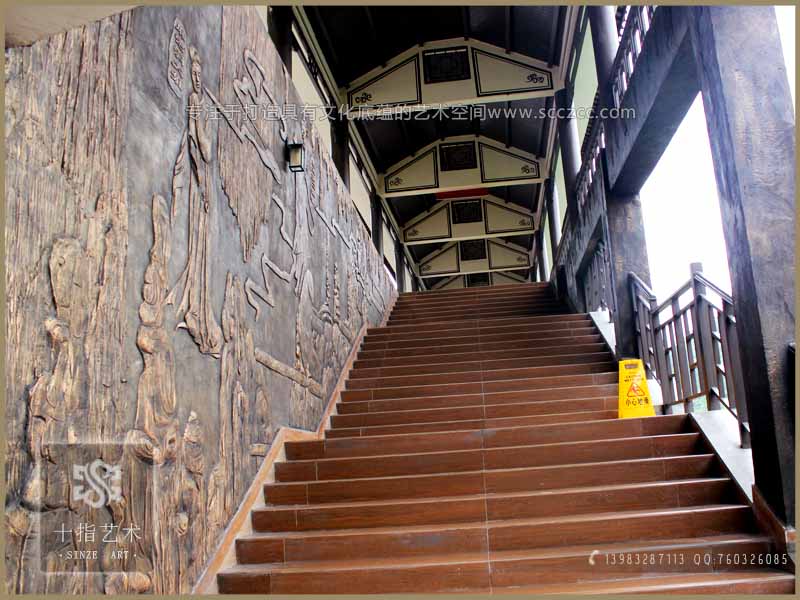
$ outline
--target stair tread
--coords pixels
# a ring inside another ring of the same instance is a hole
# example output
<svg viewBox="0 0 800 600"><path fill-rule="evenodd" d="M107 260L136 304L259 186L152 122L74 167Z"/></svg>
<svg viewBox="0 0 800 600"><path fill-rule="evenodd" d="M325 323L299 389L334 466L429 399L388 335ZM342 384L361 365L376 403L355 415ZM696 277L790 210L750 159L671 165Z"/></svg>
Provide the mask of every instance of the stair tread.
<svg viewBox="0 0 800 600"><path fill-rule="evenodd" d="M281 563L256 563L235 565L227 568L221 573L248 572L285 572L358 570L455 564L509 561L580 556L587 556L596 550L602 553L667 550L671 549L746 542L769 542L770 538L764 535L743 533L671 539L605 543L589 545L572 545L556 547L514 550L456 553L387 558L381 557L361 559L297 561Z"/></svg>
<svg viewBox="0 0 800 600"><path fill-rule="evenodd" d="M291 463L309 463L347 460L380 459L408 456L415 456L428 455L432 456L441 455L450 455L470 451L479 451L483 449L461 449L457 450L450 450L408 453L397 453L374 455L367 457L327 457L312 459L291 459ZM618 442L633 439L632 437L617 437L588 440L580 442L571 441L537 444L528 444L504 446L504 451L511 451L523 449L544 449L580 443L602 444L612 442ZM697 433L689 432L687 433L661 434L636 437L655 440L694 437L700 437ZM558 466L567 466L571 464L593 464L591 463L564 463ZM339 439L349 439L347 438L335 438ZM700 455L708 453L697 453Z"/></svg>
<svg viewBox="0 0 800 600"><path fill-rule="evenodd" d="M296 482L274 482L266 485L296 485L330 483L340 484L350 482L385 480L395 480L424 477L445 477L451 475L457 475L480 474L488 471L497 472L515 472L561 468L568 468L573 466L582 468L612 464L654 462L668 460L683 459L688 457L705 458L712 458L714 453L697 453L689 455L664 456L645 458L639 458L609 461L604 461L577 463L567 463L563 464L495 469L487 469L441 473L431 473L373 477L359 477L348 479L341 479L319 480ZM385 457L389 455L377 455Z"/></svg>
<svg viewBox="0 0 800 600"><path fill-rule="evenodd" d="M636 517L647 517L720 511L738 511L749 508L746 504L707 504L696 506L640 509L634 510L584 513L530 518L531 517L510 519L469 521L457 523L369 527L297 531L265 532L255 532L240 536L236 539L242 540L279 539L334 538L356 535L397 534L410 533L429 533L455 530L509 527L514 526L553 525L584 522L602 519L622 519Z"/></svg>
<svg viewBox="0 0 800 600"><path fill-rule="evenodd" d="M504 373L522 370L525 367L485 370L470 370L454 372L428 373L409 377L426 377L449 376L457 375L461 373L481 373L481 377L478 382L510 381L557 377L564 377L580 375L591 375L611 373L617 373L617 367L608 363L608 361L599 361L595 363L578 363L551 365L529 368L551 369L556 371L576 367L586 367L588 372L584 373L568 373L564 374L552 373L546 375L517 378L510 377L506 379L498 376ZM402 387L416 387L420 385L442 385L442 383L432 383L434 384L416 384L404 386L377 385L370 387L351 388L346 385L345 390L359 390L380 389ZM372 376L363 379L406 379L410 376L390 376ZM605 366L606 370L590 370L589 365L600 365ZM470 383L476 380L462 382L448 381L443 383Z"/></svg>
<svg viewBox="0 0 800 600"><path fill-rule="evenodd" d="M591 424L611 422L620 422L620 419L610 419L597 421L593 420L572 422L563 424L522 425L518 426L496 427L482 429L479 431L521 430L519 429L540 428L568 425L573 426L577 426L583 424ZM399 435L407 436L410 434L389 434L370 438L377 446L381 443L378 438L385 437L389 437L393 438ZM644 417L640 419L666 419L672 417L683 417L686 415L668 415L670 416ZM358 440L362 438L356 437L346 438L336 438L324 441L329 442L340 442L344 440ZM443 432L419 432L410 435L416 436L435 435L441 435ZM469 429L464 430L456 430L445 432L451 434L461 432L465 432L476 431ZM638 418L626 420L630 421L641 420ZM296 444L302 444L305 442L292 442Z"/></svg>
<svg viewBox="0 0 800 600"><path fill-rule="evenodd" d="M505 407L518 406L525 406L536 403L536 400L531 402L513 402L489 405L480 404L464 405L457 405L441 407L387 410L334 414L339 417L373 416L390 415L400 413L410 413L410 415L425 413L441 413L458 410L501 406ZM590 414L601 412L605 412L610 409L561 411L553 413L544 413L532 415L519 415L519 417L552 417L561 415ZM357 426L360 428L368 428L372 426L377 426L411 424L430 424L442 422L434 420L430 421L426 421L402 423L393 423ZM444 420L446 422L475 421L475 418L464 418L466 419ZM495 419L508 417L484 417L480 419ZM599 396L591 399L604 399L608 396ZM571 400L562 400L559 402L571 402ZM356 429L356 425L348 428Z"/></svg>
<svg viewBox="0 0 800 600"><path fill-rule="evenodd" d="M347 508L361 508L397 505L410 505L452 501L457 500L472 500L537 497L569 493L631 489L646 487L671 486L683 484L730 481L725 475L717 477L702 477L677 480L665 480L615 484L593 485L514 492L486 492L478 494L467 494L463 495L419 498L334 502L311 504L266 505L256 508L260 512L282 512L286 510L308 510Z"/></svg>

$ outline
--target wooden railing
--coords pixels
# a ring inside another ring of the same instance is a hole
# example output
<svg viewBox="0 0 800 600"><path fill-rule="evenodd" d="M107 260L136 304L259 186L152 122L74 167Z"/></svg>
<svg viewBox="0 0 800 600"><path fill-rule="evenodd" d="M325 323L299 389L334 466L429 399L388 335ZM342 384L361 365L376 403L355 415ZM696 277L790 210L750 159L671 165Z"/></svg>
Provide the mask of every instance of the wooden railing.
<svg viewBox="0 0 800 600"><path fill-rule="evenodd" d="M638 352L649 374L659 380L665 408L682 404L684 411L728 409L739 421L740 440L743 448L750 448L750 437L733 302L730 296L703 276L701 265L694 264L691 278L663 303L659 304L649 287L633 273L628 274L634 310L634 318Z"/></svg>
<svg viewBox="0 0 800 600"><path fill-rule="evenodd" d="M614 105L617 109L622 105L622 101L627 90L644 43L645 37L651 25L656 6L630 6L627 11L616 57L612 67L611 78L611 91Z"/></svg>

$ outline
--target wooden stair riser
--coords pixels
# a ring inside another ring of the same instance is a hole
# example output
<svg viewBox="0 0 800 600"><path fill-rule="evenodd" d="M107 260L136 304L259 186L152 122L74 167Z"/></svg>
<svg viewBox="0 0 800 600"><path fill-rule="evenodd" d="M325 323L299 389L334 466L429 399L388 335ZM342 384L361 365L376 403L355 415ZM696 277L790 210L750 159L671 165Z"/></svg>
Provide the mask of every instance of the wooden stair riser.
<svg viewBox="0 0 800 600"><path fill-rule="evenodd" d="M427 410L484 405L482 393L468 395L392 400L360 401L341 403L337 406L338 415L348 415L358 413L368 413ZM597 396L588 398L575 398L548 400L537 400L531 402L487 405L487 416L491 417L510 416L512 412L518 415L547 414L584 410L603 410L617 407L618 401L616 396Z"/></svg>
<svg viewBox="0 0 800 600"><path fill-rule="evenodd" d="M362 360L374 358L402 358L412 356L429 358L431 362L436 362L435 357L445 354L481 353L486 354L501 351L508 351L509 344L505 342L475 342L464 344L455 344L444 346L439 345L410 348L365 350L360 350L357 356L357 360ZM520 339L514 342L514 348L524 351L538 348L540 355L552 355L551 348L559 348L574 351L575 346L587 344L597 344L603 342L602 336L597 333L587 335L559 337L545 339Z"/></svg>
<svg viewBox="0 0 800 600"><path fill-rule="evenodd" d="M502 310L498 309L489 311L484 311L477 309L473 311L453 312L442 314L433 313L429 315L408 317L390 317L387 322L388 326L403 325L420 325L445 321L460 321L464 319L490 319L518 317L540 316L558 314L566 314L566 310L558 305L542 305L534 308L516 309L509 308Z"/></svg>
<svg viewBox="0 0 800 600"><path fill-rule="evenodd" d="M616 419L619 412L615 409L604 411L594 411L547 415L456 421L447 421L428 423L417 423L394 425L377 425L368 427L352 428L338 428L330 429L325 432L326 438L331 439L351 437L367 437L416 433L472 430L476 429L499 428L533 425L560 424L590 420L598 421Z"/></svg>
<svg viewBox="0 0 800 600"><path fill-rule="evenodd" d="M275 505L386 500L405 498L426 498L489 493L505 493L548 490L570 487L599 486L608 481L620 483L635 483L719 476L719 467L713 455L690 455L684 456L607 462L483 471L479 470L456 473L361 479L349 479L295 483L274 483L265 485L265 497L267 502Z"/></svg>
<svg viewBox="0 0 800 600"><path fill-rule="evenodd" d="M422 337L444 337L470 333L503 333L511 330L515 327L526 329L576 327L593 322L588 315L565 314L567 315L543 315L531 317L500 319L480 319L434 323L421 327L416 327L412 325L399 325L391 327L372 327L366 330L366 337L393 339L416 339Z"/></svg>
<svg viewBox="0 0 800 600"><path fill-rule="evenodd" d="M275 464L276 482L289 482L394 476L476 470L492 470L593 462L601 462L707 453L696 432L663 436L590 441L482 450L468 450L449 452L303 461L292 461Z"/></svg>
<svg viewBox="0 0 800 600"><path fill-rule="evenodd" d="M617 513L608 514L598 513L595 518L589 519L578 516L568 516L543 519L461 524L410 529L361 531L344 530L326 536L324 532L298 532L290 535L266 534L238 539L236 545L237 560L241 564L258 564L287 562L426 557L441 555L524 550L556 545L598 544L625 541L632 533L639 540L655 540L673 537L701 537L755 531L750 510L747 506L723 505L714 507L687 507L683 510L656 509L628 513L623 521ZM668 530L659 526L659 522L670 524Z"/></svg>
<svg viewBox="0 0 800 600"><path fill-rule="evenodd" d="M596 334L596 330L590 326L573 327L520 332L516 335L512 333L490 333L477 335L455 336L428 339L420 338L405 340L382 340L365 338L362 343L360 351L365 353L377 350L385 350L389 351L420 348L420 349L460 347L466 346L475 348L489 344L510 343L538 342L542 345L556 345L565 343L565 339L579 338Z"/></svg>
<svg viewBox="0 0 800 600"><path fill-rule="evenodd" d="M658 435L686 432L688 426L685 415L669 415L671 416L607 421L597 423L585 422L564 425L532 426L474 431L462 431L443 433L428 433L364 439L355 438L294 442L287 442L285 448L287 459L339 458L349 456L366 456L487 448L585 440Z"/></svg>
<svg viewBox="0 0 800 600"><path fill-rule="evenodd" d="M384 351L375 351L366 356L357 359L354 363L354 368L406 367L422 365L437 365L468 361L479 361L485 364L491 361L495 361L548 358L580 354L591 354L608 351L600 335L595 335L594 341L572 345L515 347L514 349L486 350L424 354L416 354L408 356L386 356Z"/></svg>
<svg viewBox="0 0 800 600"><path fill-rule="evenodd" d="M418 385L390 388L375 388L355 390L346 390L341 393L341 402L425 397L463 394L547 390L561 387L588 386L614 384L618 381L618 373L605 371L599 373L530 377L532 378L473 382Z"/></svg>
<svg viewBox="0 0 800 600"><path fill-rule="evenodd" d="M387 326L367 329L365 335L389 336L418 335L423 332L438 336L438 332L479 331L486 329L520 326L556 324L579 324L592 321L588 314L560 314L556 315L541 315L521 318L517 317L494 319L467 319L460 321L450 321L429 324L422 328L412 325Z"/></svg>
<svg viewBox="0 0 800 600"><path fill-rule="evenodd" d="M385 388L420 385L448 384L453 383L466 383L480 381L484 382L554 376L579 375L601 373L612 373L617 372L617 365L609 361L605 362L558 365L489 370L463 371L452 373L446 373L407 375L392 377L387 376L376 378L350 379L346 382L346 390Z"/></svg>
<svg viewBox="0 0 800 600"><path fill-rule="evenodd" d="M613 362L611 353L606 351L588 352L580 354L573 354L513 359L504 359L484 361L469 361L406 366L365 367L354 369L349 373L348 382L353 382L365 379L384 377L397 377L411 375L429 375L475 371L494 371L508 369L537 368L544 367L558 367L566 365L587 365Z"/></svg>

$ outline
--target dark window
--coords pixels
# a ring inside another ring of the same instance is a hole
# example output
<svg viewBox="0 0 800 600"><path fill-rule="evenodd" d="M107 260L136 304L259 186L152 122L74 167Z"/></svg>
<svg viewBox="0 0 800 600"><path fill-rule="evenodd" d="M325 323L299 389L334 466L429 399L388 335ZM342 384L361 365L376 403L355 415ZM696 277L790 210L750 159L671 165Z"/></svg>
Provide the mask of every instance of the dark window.
<svg viewBox="0 0 800 600"><path fill-rule="evenodd" d="M470 71L467 47L459 47L436 50L423 51L424 79L427 84L470 79Z"/></svg>
<svg viewBox="0 0 800 600"><path fill-rule="evenodd" d="M490 286L489 273L475 273L473 274L468 274L467 279L468 287L473 287Z"/></svg>
<svg viewBox="0 0 800 600"><path fill-rule="evenodd" d="M451 171L477 168L477 162L475 146L474 142L458 142L460 143L441 144L439 148L440 153L441 171Z"/></svg>
<svg viewBox="0 0 800 600"><path fill-rule="evenodd" d="M455 201L451 203L452 217L453 224L459 224L483 222L482 204L482 200L466 200L464 201Z"/></svg>
<svg viewBox="0 0 800 600"><path fill-rule="evenodd" d="M459 242L460 248L460 258L462 261L467 260L474 260L487 259L485 240L468 240Z"/></svg>

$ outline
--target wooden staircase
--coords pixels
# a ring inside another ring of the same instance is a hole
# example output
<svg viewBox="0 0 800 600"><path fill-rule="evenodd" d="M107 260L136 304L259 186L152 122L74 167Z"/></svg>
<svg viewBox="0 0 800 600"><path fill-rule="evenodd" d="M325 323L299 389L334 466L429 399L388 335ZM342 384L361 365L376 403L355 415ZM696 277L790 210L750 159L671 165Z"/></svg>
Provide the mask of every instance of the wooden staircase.
<svg viewBox="0 0 800 600"><path fill-rule="evenodd" d="M264 486L266 505L251 512L254 534L236 538L237 565L217 574L221 593L584 592L788 593L794 591L794 576L782 565L759 563L758 557L775 551L770 539L758 531L750 505L687 416L677 415L617 420L617 366L587 314L571 314L554 299L547 284L516 285L400 295L386 327L368 330L324 440L286 443L287 462L276 463L275 482Z"/></svg>

